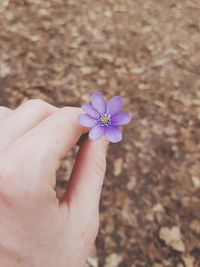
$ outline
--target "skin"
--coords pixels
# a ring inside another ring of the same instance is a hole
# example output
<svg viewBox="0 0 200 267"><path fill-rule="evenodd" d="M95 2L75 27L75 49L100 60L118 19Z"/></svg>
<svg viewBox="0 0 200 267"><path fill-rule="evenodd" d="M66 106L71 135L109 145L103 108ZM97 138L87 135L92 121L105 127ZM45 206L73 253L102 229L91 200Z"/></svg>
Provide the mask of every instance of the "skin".
<svg viewBox="0 0 200 267"><path fill-rule="evenodd" d="M107 141L102 139L94 143L88 139L81 145L70 179L69 185L61 202L57 199L55 191L56 177L56 172L60 165L60 161L77 142L82 134L89 131L77 122L77 116L81 113L80 109L71 107L57 108L40 100L29 100L14 110L4 107L0 107L0 266L9 267L39 267L43 266L54 267L83 267L98 233L99 223L99 202L106 166Z"/></svg>

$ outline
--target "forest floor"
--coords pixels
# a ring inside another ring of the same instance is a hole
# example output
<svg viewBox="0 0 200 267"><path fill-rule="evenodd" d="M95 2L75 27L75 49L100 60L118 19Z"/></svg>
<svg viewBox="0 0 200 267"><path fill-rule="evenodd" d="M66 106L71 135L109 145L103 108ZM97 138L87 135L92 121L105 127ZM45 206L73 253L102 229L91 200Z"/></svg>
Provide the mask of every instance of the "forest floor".
<svg viewBox="0 0 200 267"><path fill-rule="evenodd" d="M91 0L78 1L74 0L9 0L1 0L0 7L0 104L14 108L23 101L32 98L39 98L61 107L66 105L79 106L84 102L89 100L90 94L95 90L102 91L107 98L120 94L124 100L124 110L131 112L135 119L124 129L124 139L120 144L111 144L108 159L108 167L102 195L100 211L100 232L91 256L88 260L89 267L200 267L200 51L200 11L199 0L101 0L97 1ZM60 180L63 174L67 177L73 161L73 151L63 164L60 174L58 192L67 183Z"/></svg>

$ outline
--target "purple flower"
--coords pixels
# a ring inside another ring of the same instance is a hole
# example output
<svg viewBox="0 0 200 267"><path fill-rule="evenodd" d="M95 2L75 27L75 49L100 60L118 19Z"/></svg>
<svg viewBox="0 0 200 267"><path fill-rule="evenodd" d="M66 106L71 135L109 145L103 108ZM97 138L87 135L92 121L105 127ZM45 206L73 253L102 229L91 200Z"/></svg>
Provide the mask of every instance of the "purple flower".
<svg viewBox="0 0 200 267"><path fill-rule="evenodd" d="M95 141L99 139L104 135L108 138L109 141L116 143L122 140L122 133L119 126L127 124L131 121L132 115L126 112L121 112L123 104L121 96L114 96L106 103L104 98L102 94L98 92L94 92L92 96L91 95L91 100L92 104L82 104L82 110L86 113L79 115L78 120L80 124L86 127L92 128L89 133L89 138Z"/></svg>

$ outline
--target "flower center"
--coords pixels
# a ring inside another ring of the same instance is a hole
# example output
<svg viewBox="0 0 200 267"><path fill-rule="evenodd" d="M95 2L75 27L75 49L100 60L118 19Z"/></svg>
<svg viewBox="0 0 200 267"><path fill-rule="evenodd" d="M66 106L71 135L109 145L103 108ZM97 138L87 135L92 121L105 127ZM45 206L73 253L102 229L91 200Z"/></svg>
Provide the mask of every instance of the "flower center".
<svg viewBox="0 0 200 267"><path fill-rule="evenodd" d="M109 125L111 121L110 114L103 114L102 116L101 114L100 120L99 120L102 126L108 126Z"/></svg>

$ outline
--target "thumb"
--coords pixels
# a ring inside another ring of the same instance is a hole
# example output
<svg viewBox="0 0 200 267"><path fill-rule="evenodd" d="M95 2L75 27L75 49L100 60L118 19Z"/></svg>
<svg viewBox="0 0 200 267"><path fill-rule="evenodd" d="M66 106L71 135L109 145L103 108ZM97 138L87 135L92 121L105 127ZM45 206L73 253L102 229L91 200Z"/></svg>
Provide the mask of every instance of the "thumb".
<svg viewBox="0 0 200 267"><path fill-rule="evenodd" d="M78 154L75 165L73 169L67 189L66 193L63 200L68 202L68 205L78 204L82 209L86 210L92 208L98 208L104 178L106 169L106 155L108 143L106 139L103 138L98 141L94 142L89 139L85 140L83 144L80 148Z"/></svg>

